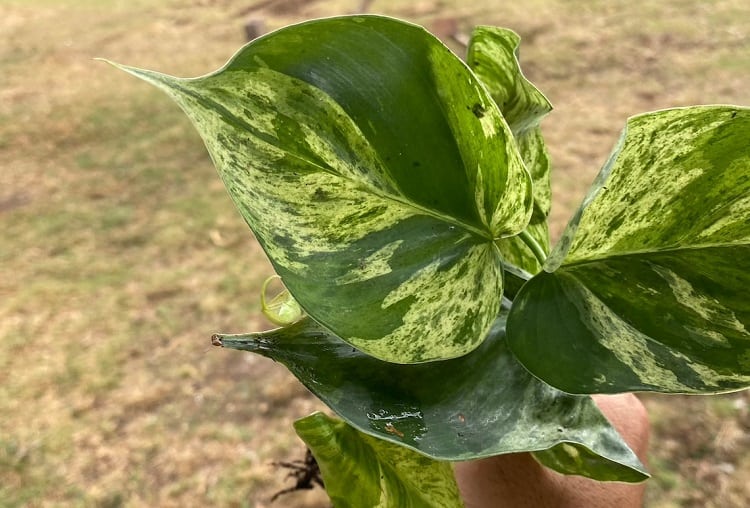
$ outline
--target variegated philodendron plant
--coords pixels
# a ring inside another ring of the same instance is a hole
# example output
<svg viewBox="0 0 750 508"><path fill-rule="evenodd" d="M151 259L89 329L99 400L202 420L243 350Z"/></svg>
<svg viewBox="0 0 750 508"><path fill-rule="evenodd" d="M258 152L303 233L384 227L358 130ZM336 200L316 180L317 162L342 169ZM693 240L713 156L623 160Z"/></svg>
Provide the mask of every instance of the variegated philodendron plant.
<svg viewBox="0 0 750 508"><path fill-rule="evenodd" d="M272 301L280 328L258 333L214 336L215 344L259 353L282 363L343 420L318 413L298 421L295 429L317 457L331 500L343 506L461 506L450 462L530 450L540 462L560 472L634 483L649 477L642 464L592 402L590 394L635 391L714 394L750 386L750 109L733 106L700 106L659 111L631 118L601 173L556 246L550 248L547 219L550 206L549 159L538 124L551 108L546 98L521 73L517 59L518 36L507 29L476 27L464 62L422 27L380 16L352 16L313 21L282 29L247 44L222 69L201 78L183 79L124 66L120 68L162 89L184 110L199 131L232 199L269 257L291 296Z"/></svg>

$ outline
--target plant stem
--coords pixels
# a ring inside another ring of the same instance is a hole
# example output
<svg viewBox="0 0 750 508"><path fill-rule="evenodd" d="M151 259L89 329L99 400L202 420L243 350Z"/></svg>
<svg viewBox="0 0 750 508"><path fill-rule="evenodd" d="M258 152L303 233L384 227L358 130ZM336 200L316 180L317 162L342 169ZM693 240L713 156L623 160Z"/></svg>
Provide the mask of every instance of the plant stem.
<svg viewBox="0 0 750 508"><path fill-rule="evenodd" d="M547 257L544 251L534 237L529 234L527 230L523 230L518 236L526 245L532 252L540 264L540 265L544 265Z"/></svg>

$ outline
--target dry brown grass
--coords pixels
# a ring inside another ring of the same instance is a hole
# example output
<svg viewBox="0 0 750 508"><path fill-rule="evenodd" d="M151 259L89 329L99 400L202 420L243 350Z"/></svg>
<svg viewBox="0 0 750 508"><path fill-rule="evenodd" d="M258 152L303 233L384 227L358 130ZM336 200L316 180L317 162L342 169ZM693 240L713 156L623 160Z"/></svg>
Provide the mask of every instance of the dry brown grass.
<svg viewBox="0 0 750 508"><path fill-rule="evenodd" d="M244 21L252 17L271 29L303 18L356 11L360 2L280 0L268 3L234 0L148 1L5 0L0 6L0 215L3 227L0 260L0 506L267 506L270 494L285 484L269 462L301 457L303 449L293 436L290 421L320 407L278 364L235 352L209 349L208 338L213 331L244 331L265 326L258 314L257 291L271 269L225 195L200 142L181 113L157 92L91 59L98 56L180 75L199 75L220 66L242 43ZM647 110L694 103L750 103L750 8L745 0L608 1L530 0L520 3L376 0L369 9L417 21L446 34L454 25L464 32L478 22L512 27L524 37L523 58L527 72L557 107L544 126L555 165L553 231L558 234L611 148L627 116ZM750 397L739 394L713 398L646 397L655 427L649 506L738 506L750 505ZM326 506L321 493L303 493L278 504Z"/></svg>

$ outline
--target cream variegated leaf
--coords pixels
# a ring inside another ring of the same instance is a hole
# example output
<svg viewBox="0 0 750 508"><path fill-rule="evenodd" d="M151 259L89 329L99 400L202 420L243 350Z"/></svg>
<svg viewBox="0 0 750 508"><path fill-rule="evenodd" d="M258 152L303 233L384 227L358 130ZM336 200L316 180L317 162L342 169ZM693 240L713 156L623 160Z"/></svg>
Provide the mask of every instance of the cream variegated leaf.
<svg viewBox="0 0 750 508"><path fill-rule="evenodd" d="M198 129L229 193L294 298L310 316L354 346L378 358L399 363L415 363L462 356L482 343L498 312L503 291L502 260L494 240L523 231L533 212L532 183L508 124L481 83L460 59L421 27L379 16L357 16L318 20L286 28L251 42L216 73L191 80L127 67L123 69L163 89L183 108Z"/></svg>
<svg viewBox="0 0 750 508"><path fill-rule="evenodd" d="M406 448L362 433L342 421L331 418L321 413L316 413L295 422L295 430L311 450L319 466L327 492L334 507L411 508L460 508L464 506L454 477L452 465L448 462L431 459Z"/></svg>
<svg viewBox="0 0 750 508"><path fill-rule="evenodd" d="M694 393L724 392L750 386L750 299L746 298L750 281L750 109L731 106L697 106L649 113L630 119L618 145L542 272L525 285L516 299L509 320L508 333L510 348L530 371L556 387L572 393L618 392L640 390Z"/></svg>
<svg viewBox="0 0 750 508"><path fill-rule="evenodd" d="M533 180L534 208L527 232L539 245L544 252L549 252L550 244L547 220L551 205L550 162L539 124L544 116L552 110L552 106L543 94L525 78L521 70L518 56L520 37L513 31L499 27L479 26L473 30L468 50L467 63L486 87L506 119L516 139L524 162ZM541 264L521 239L516 235L498 241L498 247L504 260L530 273L537 273L541 268Z"/></svg>

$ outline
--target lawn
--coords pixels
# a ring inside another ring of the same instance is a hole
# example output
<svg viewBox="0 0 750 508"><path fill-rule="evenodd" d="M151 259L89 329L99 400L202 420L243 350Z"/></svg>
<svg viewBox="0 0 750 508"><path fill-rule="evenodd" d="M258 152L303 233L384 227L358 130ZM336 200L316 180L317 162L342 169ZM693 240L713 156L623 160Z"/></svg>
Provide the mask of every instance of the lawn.
<svg viewBox="0 0 750 508"><path fill-rule="evenodd" d="M269 326L259 314L258 290L273 270L229 200L187 118L161 93L93 59L99 57L182 76L200 75L219 67L244 43L246 22L267 31L306 18L368 10L425 24L456 50L476 23L506 25L522 35L522 62L528 76L557 107L543 125L554 164L552 230L558 236L609 152L629 115L665 107L703 103L750 104L750 7L746 0L608 0L527 0L523 2L394 1L212 0L1 0L0 15L0 226L0 506L269 506L271 494L290 483L270 462L303 458L304 448L294 435L290 422L322 407L281 367L265 359L209 346L211 333L248 331ZM647 507L744 507L750 504L750 392L714 397L644 396L654 427ZM277 506L326 507L324 494L293 493Z"/></svg>

